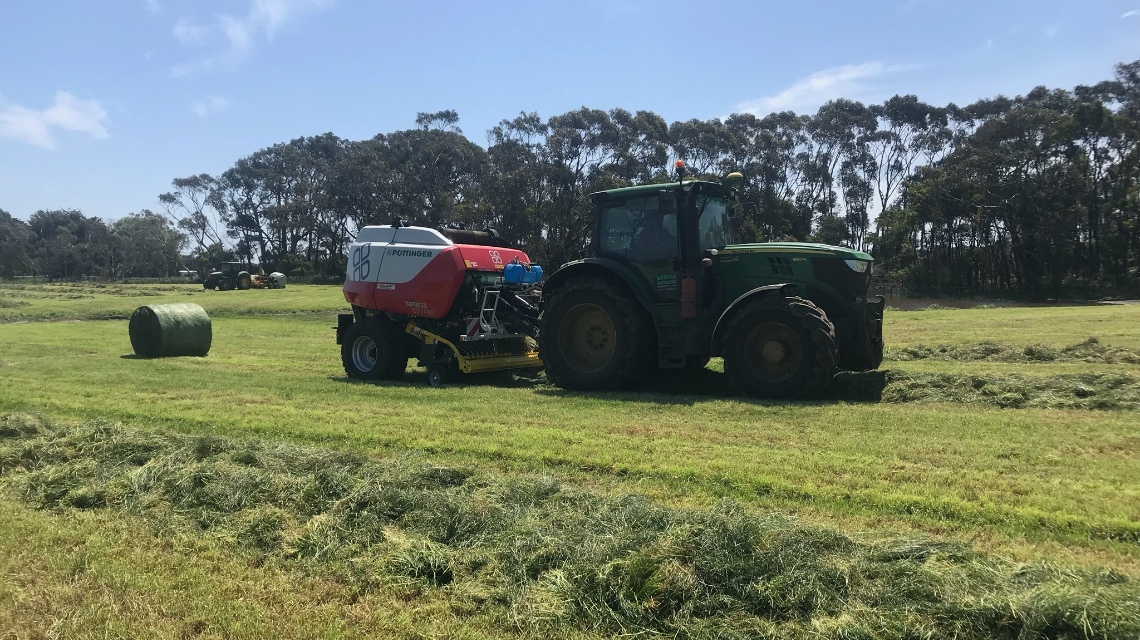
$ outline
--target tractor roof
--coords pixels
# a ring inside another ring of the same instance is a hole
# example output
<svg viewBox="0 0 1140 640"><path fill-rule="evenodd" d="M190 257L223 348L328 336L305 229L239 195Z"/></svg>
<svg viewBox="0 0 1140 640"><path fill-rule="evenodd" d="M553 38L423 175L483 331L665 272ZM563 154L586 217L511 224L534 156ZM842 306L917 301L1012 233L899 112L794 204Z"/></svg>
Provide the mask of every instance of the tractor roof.
<svg viewBox="0 0 1140 640"><path fill-rule="evenodd" d="M676 180L671 182L647 184L613 189L593 193L589 196L596 201L611 199L622 199L632 197L653 195L664 189L675 188L680 184ZM686 180L682 183L686 186L697 185L708 185L718 187L722 187L721 183L699 180Z"/></svg>
<svg viewBox="0 0 1140 640"><path fill-rule="evenodd" d="M797 242L768 242L730 245L720 251L720 255L729 255L749 253L798 253L806 255L824 255L835 256L845 259L868 261L874 260L869 254L851 248L817 243Z"/></svg>

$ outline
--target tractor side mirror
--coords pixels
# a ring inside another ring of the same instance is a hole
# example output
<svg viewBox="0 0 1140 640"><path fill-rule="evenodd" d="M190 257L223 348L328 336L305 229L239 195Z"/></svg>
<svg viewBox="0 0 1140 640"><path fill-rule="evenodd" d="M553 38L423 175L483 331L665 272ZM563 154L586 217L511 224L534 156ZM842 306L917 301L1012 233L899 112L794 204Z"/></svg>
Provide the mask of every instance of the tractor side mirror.
<svg viewBox="0 0 1140 640"><path fill-rule="evenodd" d="M658 192L658 210L662 215L677 214L677 194L671 190L662 190Z"/></svg>

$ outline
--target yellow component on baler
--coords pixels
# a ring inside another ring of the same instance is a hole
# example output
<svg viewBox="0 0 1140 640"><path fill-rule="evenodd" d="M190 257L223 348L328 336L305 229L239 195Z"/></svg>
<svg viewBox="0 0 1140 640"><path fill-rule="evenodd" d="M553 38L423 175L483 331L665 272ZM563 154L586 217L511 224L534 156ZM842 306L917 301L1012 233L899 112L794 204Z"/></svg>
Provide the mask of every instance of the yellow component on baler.
<svg viewBox="0 0 1140 640"><path fill-rule="evenodd" d="M538 368L544 366L535 349L523 354L464 355L454 343L436 334L417 326L413 321L405 326L405 332L422 340L424 344L445 344L455 356L459 371L463 373L472 373L521 368Z"/></svg>

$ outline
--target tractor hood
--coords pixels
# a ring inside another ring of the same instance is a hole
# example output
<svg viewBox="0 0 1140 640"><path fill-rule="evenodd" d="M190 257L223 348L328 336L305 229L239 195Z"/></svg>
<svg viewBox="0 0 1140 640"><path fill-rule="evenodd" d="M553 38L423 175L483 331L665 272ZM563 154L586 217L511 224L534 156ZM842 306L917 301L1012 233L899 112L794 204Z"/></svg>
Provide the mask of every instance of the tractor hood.
<svg viewBox="0 0 1140 640"><path fill-rule="evenodd" d="M729 245L719 251L719 255L734 255L756 253L778 253L786 255L823 256L834 256L846 260L855 260L872 262L873 258L867 253L849 248L815 243L778 242L770 243L757 243Z"/></svg>

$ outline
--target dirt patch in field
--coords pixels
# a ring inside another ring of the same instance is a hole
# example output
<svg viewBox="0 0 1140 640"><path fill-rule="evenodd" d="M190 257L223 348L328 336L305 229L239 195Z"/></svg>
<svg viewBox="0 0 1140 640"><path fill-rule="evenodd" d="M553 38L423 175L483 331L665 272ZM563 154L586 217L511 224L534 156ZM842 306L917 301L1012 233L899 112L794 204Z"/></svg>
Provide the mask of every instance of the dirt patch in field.
<svg viewBox="0 0 1140 640"><path fill-rule="evenodd" d="M391 583L443 590L458 610L488 612L510 632L536 638L584 630L595 634L669 638L820 637L1136 637L1140 632L1140 585L1117 572L1060 570L1044 564L1020 565L975 553L965 543L907 539L864 545L836 531L806 525L776 514L754 514L727 500L707 510L675 510L632 495L607 496L565 485L550 477L493 476L408 458L384 460L263 441L155 433L98 421L80 426L57 426L23 414L0 417L0 484L9 494L36 507L55 510L107 510L140 518L161 536L210 536L256 558L274 557L286 567L334 574L356 593Z"/></svg>

